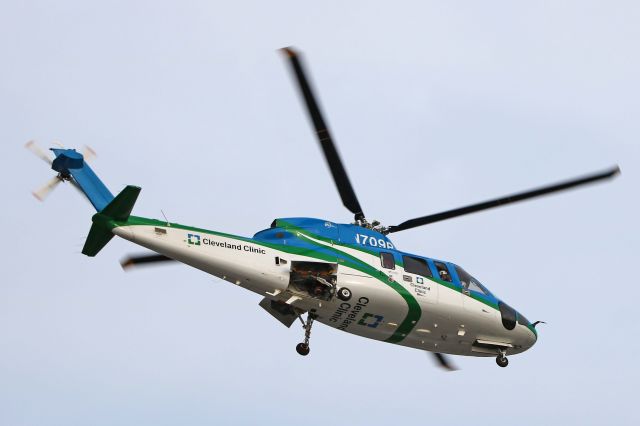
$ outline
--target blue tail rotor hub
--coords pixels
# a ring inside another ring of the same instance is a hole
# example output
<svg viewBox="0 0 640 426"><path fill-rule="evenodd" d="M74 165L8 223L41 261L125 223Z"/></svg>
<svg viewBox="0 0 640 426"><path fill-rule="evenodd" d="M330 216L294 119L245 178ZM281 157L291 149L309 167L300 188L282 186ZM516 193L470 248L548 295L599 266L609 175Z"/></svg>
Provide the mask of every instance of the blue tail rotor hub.
<svg viewBox="0 0 640 426"><path fill-rule="evenodd" d="M52 150L56 156L52 164L52 169L64 175L69 175L69 169L81 169L84 163L83 155L72 149L52 149Z"/></svg>

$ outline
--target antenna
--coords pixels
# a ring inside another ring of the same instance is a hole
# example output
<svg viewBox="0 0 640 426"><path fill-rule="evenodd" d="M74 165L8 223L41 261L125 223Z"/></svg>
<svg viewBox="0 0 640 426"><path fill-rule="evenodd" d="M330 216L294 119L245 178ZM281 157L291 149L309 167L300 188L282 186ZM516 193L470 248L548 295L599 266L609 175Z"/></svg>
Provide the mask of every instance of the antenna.
<svg viewBox="0 0 640 426"><path fill-rule="evenodd" d="M163 210L161 208L161 212L166 222L167 226L170 226L170 223L165 214Z"/></svg>

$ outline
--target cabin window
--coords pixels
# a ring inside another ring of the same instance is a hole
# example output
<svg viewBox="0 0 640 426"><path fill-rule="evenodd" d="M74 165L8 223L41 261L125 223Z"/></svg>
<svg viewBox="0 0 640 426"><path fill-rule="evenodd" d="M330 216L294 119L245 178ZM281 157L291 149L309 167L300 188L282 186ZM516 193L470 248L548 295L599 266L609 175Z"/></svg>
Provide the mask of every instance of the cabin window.
<svg viewBox="0 0 640 426"><path fill-rule="evenodd" d="M394 257L392 253L385 252L381 252L380 255L381 263L384 268L389 269L395 269L395 262Z"/></svg>
<svg viewBox="0 0 640 426"><path fill-rule="evenodd" d="M447 267L444 263L440 262L434 262L434 266L435 265L438 272L438 277L444 281L451 282L452 280L451 275Z"/></svg>
<svg viewBox="0 0 640 426"><path fill-rule="evenodd" d="M425 260L420 258L409 256L403 256L404 268L406 272L415 274L420 275L426 277L432 277L432 274Z"/></svg>
<svg viewBox="0 0 640 426"><path fill-rule="evenodd" d="M477 280L468 273L465 270L458 266L456 266L456 271L463 287L467 291L471 290L485 295L490 295L489 291Z"/></svg>

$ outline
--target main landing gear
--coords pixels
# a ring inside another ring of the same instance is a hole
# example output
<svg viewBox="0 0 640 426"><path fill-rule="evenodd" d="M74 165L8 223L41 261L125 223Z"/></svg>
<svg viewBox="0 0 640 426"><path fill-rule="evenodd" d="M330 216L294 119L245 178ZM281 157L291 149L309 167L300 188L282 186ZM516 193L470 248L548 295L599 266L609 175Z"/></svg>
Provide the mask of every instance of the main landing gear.
<svg viewBox="0 0 640 426"><path fill-rule="evenodd" d="M309 355L310 349L309 344L312 326L313 322L316 317L313 313L308 313L306 322L299 316L300 321L302 322L305 333L305 337L302 343L297 344L296 349L297 353L303 356Z"/></svg>
<svg viewBox="0 0 640 426"><path fill-rule="evenodd" d="M497 365L504 368L505 366L506 368L508 364L508 360L506 356L506 351L502 350L501 350L499 355L496 357L496 361Z"/></svg>

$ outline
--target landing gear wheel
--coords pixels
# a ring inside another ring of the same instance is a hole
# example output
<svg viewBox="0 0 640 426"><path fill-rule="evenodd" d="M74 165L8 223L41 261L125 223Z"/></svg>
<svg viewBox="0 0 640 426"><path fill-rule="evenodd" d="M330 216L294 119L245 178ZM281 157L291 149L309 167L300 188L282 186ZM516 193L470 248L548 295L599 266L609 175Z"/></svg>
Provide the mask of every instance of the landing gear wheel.
<svg viewBox="0 0 640 426"><path fill-rule="evenodd" d="M500 355L496 357L496 362L498 366L503 367L507 367L508 363L508 361L507 357L503 355Z"/></svg>
<svg viewBox="0 0 640 426"><path fill-rule="evenodd" d="M296 349L297 353L303 356L309 355L310 349L309 343L310 339L312 325L316 317L314 313L310 312L307 314L307 318L306 322L299 316L300 321L303 323L303 329L305 330L305 334L304 341L296 345Z"/></svg>
<svg viewBox="0 0 640 426"><path fill-rule="evenodd" d="M343 287L338 290L337 295L338 298L344 301L348 301L352 296L352 295L351 291L347 288L345 287Z"/></svg>
<svg viewBox="0 0 640 426"><path fill-rule="evenodd" d="M304 343L299 343L298 345L297 343L296 349L297 353L303 356L305 356L309 354L310 350L309 345Z"/></svg>

